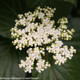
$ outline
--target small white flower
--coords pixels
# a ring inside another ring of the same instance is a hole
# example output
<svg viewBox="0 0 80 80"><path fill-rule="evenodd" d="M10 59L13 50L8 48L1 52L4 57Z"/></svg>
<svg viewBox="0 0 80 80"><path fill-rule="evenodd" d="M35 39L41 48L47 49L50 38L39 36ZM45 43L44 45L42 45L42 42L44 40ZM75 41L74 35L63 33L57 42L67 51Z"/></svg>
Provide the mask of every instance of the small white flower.
<svg viewBox="0 0 80 80"><path fill-rule="evenodd" d="M27 20L32 21L33 15L28 15Z"/></svg>
<svg viewBox="0 0 80 80"><path fill-rule="evenodd" d="M36 69L40 74L43 70L44 72L44 69L47 69L45 68L50 67L50 63L49 65L47 61L45 64L45 60L39 59L41 60L38 60Z"/></svg>
<svg viewBox="0 0 80 80"><path fill-rule="evenodd" d="M38 19L44 18L44 13L40 12L42 13L39 13L38 17L40 18Z"/></svg>
<svg viewBox="0 0 80 80"><path fill-rule="evenodd" d="M73 47L72 45L70 48L70 52L73 53L77 51L73 48Z"/></svg>
<svg viewBox="0 0 80 80"><path fill-rule="evenodd" d="M21 64L19 65L20 69L21 67L25 67L26 65L26 63L22 60L21 59Z"/></svg>
<svg viewBox="0 0 80 80"><path fill-rule="evenodd" d="M21 19L20 20L20 24L24 26L25 26L25 22L26 24L25 19L25 18Z"/></svg>
<svg viewBox="0 0 80 80"><path fill-rule="evenodd" d="M18 14L18 17L21 18L24 16L22 14Z"/></svg>

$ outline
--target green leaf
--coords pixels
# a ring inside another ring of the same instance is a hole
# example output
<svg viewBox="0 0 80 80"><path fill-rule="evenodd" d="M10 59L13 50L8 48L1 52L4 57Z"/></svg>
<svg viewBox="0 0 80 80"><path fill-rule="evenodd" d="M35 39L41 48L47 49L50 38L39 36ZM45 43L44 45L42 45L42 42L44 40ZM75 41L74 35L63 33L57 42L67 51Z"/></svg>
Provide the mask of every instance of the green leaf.
<svg viewBox="0 0 80 80"><path fill-rule="evenodd" d="M67 46L72 46L70 45L74 46L77 51L77 53L73 55L75 56L70 60L69 60L63 65L59 66L54 64L54 60L50 58L53 58L49 56L46 56L48 60L51 65L51 67L45 70L43 71L45 72L39 73L35 70L34 69L33 76L34 77L36 77L40 80L80 80L80 19L78 18L72 18L70 19L69 20L69 25L68 23L69 28L71 28L75 29L75 34L74 32L73 39L70 41L65 41L65 44L69 45Z"/></svg>
<svg viewBox="0 0 80 80"><path fill-rule="evenodd" d="M62 0L68 2L69 2L76 6L77 4L77 0Z"/></svg>
<svg viewBox="0 0 80 80"><path fill-rule="evenodd" d="M20 51L16 50L15 49L12 45L10 40L6 38L4 38L0 36L0 78L4 77L4 78L8 77L7 78L16 78L14 77L18 78L22 77L23 79L25 76L25 74L22 68L21 70L18 65L20 62L20 60L25 58L25 54L24 51L21 55ZM11 80L13 79L9 79Z"/></svg>
<svg viewBox="0 0 80 80"><path fill-rule="evenodd" d="M17 14L19 14L23 13L27 11L24 1L23 2L20 0L12 0L14 1L8 0L7 1L5 0L1 1L0 2L0 35L2 35L2 36L7 38L11 38L10 30L13 26L14 28L15 23L15 19L17 19Z"/></svg>
<svg viewBox="0 0 80 80"><path fill-rule="evenodd" d="M29 11L33 11L35 7L39 6L44 7L45 6L49 6L53 8L55 7L57 9L55 14L55 18L53 19L57 20L57 19L62 17L65 16L66 16L71 12L73 5L67 2L56 0L0 0L0 35L7 38L11 38L10 31L11 28L14 27L15 23L15 19L17 19L17 14L21 14L20 13L24 14L24 13Z"/></svg>

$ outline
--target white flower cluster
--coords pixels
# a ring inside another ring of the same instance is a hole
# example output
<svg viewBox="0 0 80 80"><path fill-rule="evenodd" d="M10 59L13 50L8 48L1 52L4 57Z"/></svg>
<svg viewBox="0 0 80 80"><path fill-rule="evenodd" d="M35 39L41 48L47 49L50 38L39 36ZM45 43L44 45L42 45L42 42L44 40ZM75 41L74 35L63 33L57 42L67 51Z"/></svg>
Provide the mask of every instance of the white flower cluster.
<svg viewBox="0 0 80 80"><path fill-rule="evenodd" d="M65 63L68 58L71 59L73 57L73 53L77 52L76 51L72 46L68 49L68 46L64 45L63 47L63 42L59 40L57 41L54 42L56 43L52 43L51 46L47 47L47 51L50 53L54 53L53 58L56 60L55 63L56 64L60 65Z"/></svg>
<svg viewBox="0 0 80 80"><path fill-rule="evenodd" d="M15 48L21 50L27 46L28 47L30 48L26 51L28 55L28 56L25 61L21 60L21 64L19 64L20 69L22 67L23 67L25 72L27 72L31 73L32 70L34 66L35 61L37 62L36 65L36 70L40 73L45 69L50 66L49 62L48 62L44 60L43 61L43 56L47 56L46 55L45 51L48 51L48 53L52 53L53 55L53 59L55 60L55 64L61 65L62 64L66 62L68 58L71 59L73 55L76 51L72 46L68 49L68 46L62 44L64 43L60 40L62 39L67 40L71 40L72 36L74 32L74 29L68 30L66 24L67 23L68 23L67 19L65 17L58 20L58 22L60 25L61 26L57 27L53 24L55 24L55 22L52 18L54 17L53 13L55 12L55 8L53 9L49 7L42 8L38 7L37 8L34 12L30 12L26 13L23 15L24 14L19 14L18 16L19 20L15 20L16 23L14 28L11 29L11 34L12 38L16 39L11 43L17 47Z"/></svg>

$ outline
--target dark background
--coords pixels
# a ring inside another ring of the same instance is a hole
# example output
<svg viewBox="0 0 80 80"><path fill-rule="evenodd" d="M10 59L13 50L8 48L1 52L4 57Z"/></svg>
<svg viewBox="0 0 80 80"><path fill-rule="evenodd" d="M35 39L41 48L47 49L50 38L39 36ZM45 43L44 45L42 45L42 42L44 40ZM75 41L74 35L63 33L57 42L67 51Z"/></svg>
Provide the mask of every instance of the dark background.
<svg viewBox="0 0 80 80"><path fill-rule="evenodd" d="M80 0L0 0L0 78L17 78L22 78L20 79L21 80L25 80L23 78L32 77L38 77L38 80L80 80ZM26 12L30 11L34 11L34 9L38 6L43 7L48 6L54 8L56 8L56 11L54 15L54 20L57 22L58 19L63 17L67 17L69 21L68 25L67 23L69 29L73 28L74 30L75 28L75 34L74 32L73 39L70 41L65 41L65 45L66 44L69 46L74 46L77 51L73 58L72 59L67 61L64 65L59 66L54 64L54 62L52 59L51 60L49 55L48 58L51 64L51 67L47 69L43 72L41 74L39 73L34 69L32 73L33 74L25 73L24 73L23 69L19 69L18 64L19 64L21 59L25 59L26 54L25 51L26 50L21 51L14 49L16 48L12 45L12 41L10 31L11 28L14 27L15 21L16 18L17 20L17 15L20 14L24 14ZM12 80L16 80L14 79L9 79ZM0 79L2 80L4 79Z"/></svg>

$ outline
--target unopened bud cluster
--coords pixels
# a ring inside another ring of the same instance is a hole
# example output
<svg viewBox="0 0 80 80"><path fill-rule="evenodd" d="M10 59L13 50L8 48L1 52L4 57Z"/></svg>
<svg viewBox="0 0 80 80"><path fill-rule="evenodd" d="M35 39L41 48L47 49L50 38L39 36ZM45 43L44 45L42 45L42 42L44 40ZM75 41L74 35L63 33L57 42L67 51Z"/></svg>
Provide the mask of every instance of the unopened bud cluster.
<svg viewBox="0 0 80 80"><path fill-rule="evenodd" d="M67 27L66 23L68 23L67 18L64 17L58 20L59 27L56 27L55 25L55 21L53 20L54 16L53 13L55 12L55 8L53 9L49 7L42 8L38 7L37 7L34 12L30 12L26 13L23 15L24 14L19 14L18 17L20 19L15 20L15 27L11 29L11 37L14 38L14 41L12 41L13 45L15 45L17 50L18 49L21 50L26 47L29 47L29 49L25 52L29 55L27 56L25 61L23 60L21 60L21 64L19 64L20 69L21 68L23 67L25 72L27 72L31 73L34 66L35 60L36 62L36 69L40 74L45 69L50 66L49 62L43 59L43 56L46 56L46 51L48 52L47 54L53 54L53 59L55 60L55 64L56 64L60 65L65 63L68 60L66 59L71 59L73 55L76 51L73 47L74 46L70 46L70 48L68 48L68 46L63 44L62 39L67 40L71 40L72 36L74 32L74 29L68 30Z"/></svg>

